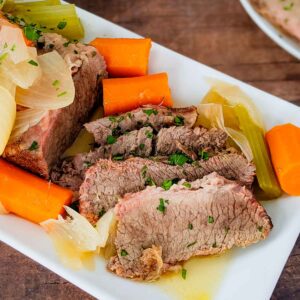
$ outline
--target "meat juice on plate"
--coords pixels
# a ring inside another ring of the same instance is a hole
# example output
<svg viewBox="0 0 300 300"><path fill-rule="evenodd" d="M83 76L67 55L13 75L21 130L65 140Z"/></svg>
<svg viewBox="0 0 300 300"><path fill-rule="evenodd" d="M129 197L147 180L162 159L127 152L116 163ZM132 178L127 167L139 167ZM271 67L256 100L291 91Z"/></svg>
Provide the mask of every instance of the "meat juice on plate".
<svg viewBox="0 0 300 300"><path fill-rule="evenodd" d="M181 300L213 300L225 275L231 260L232 252L229 251L221 255L201 257L195 257L189 260L183 265L183 269L176 273L168 273L162 276L155 284L157 285L169 294L172 295L172 299Z"/></svg>

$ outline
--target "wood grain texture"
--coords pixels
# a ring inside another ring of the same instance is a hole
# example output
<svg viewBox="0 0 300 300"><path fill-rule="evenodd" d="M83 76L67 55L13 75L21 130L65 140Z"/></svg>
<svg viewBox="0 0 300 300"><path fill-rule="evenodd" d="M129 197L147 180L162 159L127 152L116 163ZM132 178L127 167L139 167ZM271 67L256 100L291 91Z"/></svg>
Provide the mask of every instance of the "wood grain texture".
<svg viewBox="0 0 300 300"><path fill-rule="evenodd" d="M113 0L76 0L71 2L98 15L110 20L142 35L151 37L156 42L213 67L278 96L300 105L300 62L285 52L275 44L263 33L259 30L246 14L237 0ZM74 299L94 299L63 279L5 245L0 243L0 299ZM287 263L273 294L272 300L283 299L300 299L300 238L297 243Z"/></svg>

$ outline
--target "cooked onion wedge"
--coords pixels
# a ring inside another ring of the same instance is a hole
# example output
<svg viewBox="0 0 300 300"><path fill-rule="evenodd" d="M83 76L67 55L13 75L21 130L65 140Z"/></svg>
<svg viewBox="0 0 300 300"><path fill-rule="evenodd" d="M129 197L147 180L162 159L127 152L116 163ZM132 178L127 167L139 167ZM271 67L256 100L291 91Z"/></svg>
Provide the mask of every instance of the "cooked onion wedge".
<svg viewBox="0 0 300 300"><path fill-rule="evenodd" d="M8 141L15 121L16 115L16 105L15 100L10 90L4 86L2 81L0 84L0 140L0 154L1 156L6 146Z"/></svg>
<svg viewBox="0 0 300 300"><path fill-rule="evenodd" d="M74 269L80 269L85 265L85 261L91 253L95 252L97 248L101 243L99 235L96 229L81 215L69 207L65 207L66 210L69 216L65 220L61 217L57 220L49 220L40 224L50 236L52 240L60 258L65 265Z"/></svg>
<svg viewBox="0 0 300 300"><path fill-rule="evenodd" d="M17 104L30 108L46 110L53 110L68 106L73 103L75 96L75 88L72 76L63 58L55 51L47 53L38 57L37 62L42 70L42 76L28 89L17 88L16 99Z"/></svg>

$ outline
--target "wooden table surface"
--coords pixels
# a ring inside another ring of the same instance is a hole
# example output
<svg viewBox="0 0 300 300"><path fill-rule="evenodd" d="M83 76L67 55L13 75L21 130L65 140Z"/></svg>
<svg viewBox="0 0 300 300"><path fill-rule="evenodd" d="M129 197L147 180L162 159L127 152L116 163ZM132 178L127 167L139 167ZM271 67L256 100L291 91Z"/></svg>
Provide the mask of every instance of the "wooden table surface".
<svg viewBox="0 0 300 300"><path fill-rule="evenodd" d="M98 15L138 33L142 35L151 37L154 41L255 86L271 93L300 105L300 62L285 52L270 40L248 17L237 0L106 0L76 0L71 2ZM63 279L5 245L0 243L0 299L8 300L15 299L94 299ZM271 299L300 299L300 238L297 243L287 263Z"/></svg>

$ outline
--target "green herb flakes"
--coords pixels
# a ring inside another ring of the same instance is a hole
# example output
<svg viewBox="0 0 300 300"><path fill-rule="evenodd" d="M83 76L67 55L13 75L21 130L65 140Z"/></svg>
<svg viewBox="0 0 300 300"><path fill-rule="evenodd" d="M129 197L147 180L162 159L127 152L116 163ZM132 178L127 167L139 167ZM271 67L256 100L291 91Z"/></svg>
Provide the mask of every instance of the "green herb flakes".
<svg viewBox="0 0 300 300"><path fill-rule="evenodd" d="M111 145L112 144L116 143L117 139L117 138L111 135L110 134L107 138L107 144Z"/></svg>
<svg viewBox="0 0 300 300"><path fill-rule="evenodd" d="M203 150L200 150L198 154L198 155L200 158L200 159L204 160L208 160L209 158L209 153Z"/></svg>
<svg viewBox="0 0 300 300"><path fill-rule="evenodd" d="M124 156L122 155L115 155L114 157L113 155L113 160L117 161L121 161L124 160Z"/></svg>
<svg viewBox="0 0 300 300"><path fill-rule="evenodd" d="M62 21L58 23L57 28L61 30L62 30L67 26L67 22L66 21Z"/></svg>
<svg viewBox="0 0 300 300"><path fill-rule="evenodd" d="M147 138L152 139L153 137L153 133L149 131L146 131L145 133Z"/></svg>
<svg viewBox="0 0 300 300"><path fill-rule="evenodd" d="M142 143L139 145L139 149L142 150L145 148L145 144Z"/></svg>
<svg viewBox="0 0 300 300"><path fill-rule="evenodd" d="M28 25L24 27L24 33L27 39L32 41L36 41L40 38L41 34L41 31L36 28L36 27L32 25ZM50 48L50 45L49 46Z"/></svg>
<svg viewBox="0 0 300 300"><path fill-rule="evenodd" d="M124 249L122 249L120 253L121 256L123 257L128 255L128 252Z"/></svg>
<svg viewBox="0 0 300 300"><path fill-rule="evenodd" d="M191 184L188 182L183 182L185 183L181 184L187 188L191 188Z"/></svg>
<svg viewBox="0 0 300 300"><path fill-rule="evenodd" d="M176 153L169 156L169 160L168 160L171 165L175 165L182 166L186 163L191 161L190 158L189 158L184 154Z"/></svg>
<svg viewBox="0 0 300 300"><path fill-rule="evenodd" d="M214 224L214 217L212 216L208 216L208 223L212 224L213 222Z"/></svg>
<svg viewBox="0 0 300 300"><path fill-rule="evenodd" d="M158 113L158 111L154 109L147 109L142 111L149 117L153 114L153 115L157 115Z"/></svg>
<svg viewBox="0 0 300 300"><path fill-rule="evenodd" d="M160 201L159 204L156 209L164 214L167 208L166 205L167 203L168 205L169 201L162 198L160 198L159 201Z"/></svg>
<svg viewBox="0 0 300 300"><path fill-rule="evenodd" d="M58 97L62 97L68 94L67 93L66 91L65 91L60 93L56 96Z"/></svg>
<svg viewBox="0 0 300 300"><path fill-rule="evenodd" d="M34 151L39 149L39 147L38 142L34 141L33 141L31 145L28 149L30 151Z"/></svg>
<svg viewBox="0 0 300 300"><path fill-rule="evenodd" d="M52 86L57 87L60 85L60 81L59 80L55 80L52 82Z"/></svg>
<svg viewBox="0 0 300 300"><path fill-rule="evenodd" d="M28 61L28 63L36 67L38 66L38 63L36 62L37 61L32 60Z"/></svg>
<svg viewBox="0 0 300 300"><path fill-rule="evenodd" d="M13 44L12 48L11 46L11 50L13 53L16 49L16 44Z"/></svg>
<svg viewBox="0 0 300 300"><path fill-rule="evenodd" d="M100 218L107 212L104 210L106 209L102 208L98 215Z"/></svg>
<svg viewBox="0 0 300 300"><path fill-rule="evenodd" d="M153 182L152 178L148 177L145 182L146 186L155 186L156 185L154 181Z"/></svg>
<svg viewBox="0 0 300 300"><path fill-rule="evenodd" d="M263 226L258 226L257 228L259 232L262 232L263 230Z"/></svg>
<svg viewBox="0 0 300 300"><path fill-rule="evenodd" d="M186 280L187 274L187 270L184 268L182 268L181 275L184 280Z"/></svg>
<svg viewBox="0 0 300 300"><path fill-rule="evenodd" d="M188 224L188 229L191 230L193 230L193 224L191 223Z"/></svg>
<svg viewBox="0 0 300 300"><path fill-rule="evenodd" d="M173 184L173 181L171 180L164 180L164 182L163 182L161 187L165 190L166 190L166 191L170 189Z"/></svg>
<svg viewBox="0 0 300 300"><path fill-rule="evenodd" d="M292 2L287 5L282 8L286 11L288 11L292 10L293 6L294 8L294 2Z"/></svg>
<svg viewBox="0 0 300 300"><path fill-rule="evenodd" d="M175 125L179 126L183 126L184 124L184 117L180 116L176 116L174 119L174 121Z"/></svg>
<svg viewBox="0 0 300 300"><path fill-rule="evenodd" d="M88 168L92 166L94 164L90 163L92 162L86 161L83 163L84 167Z"/></svg>

